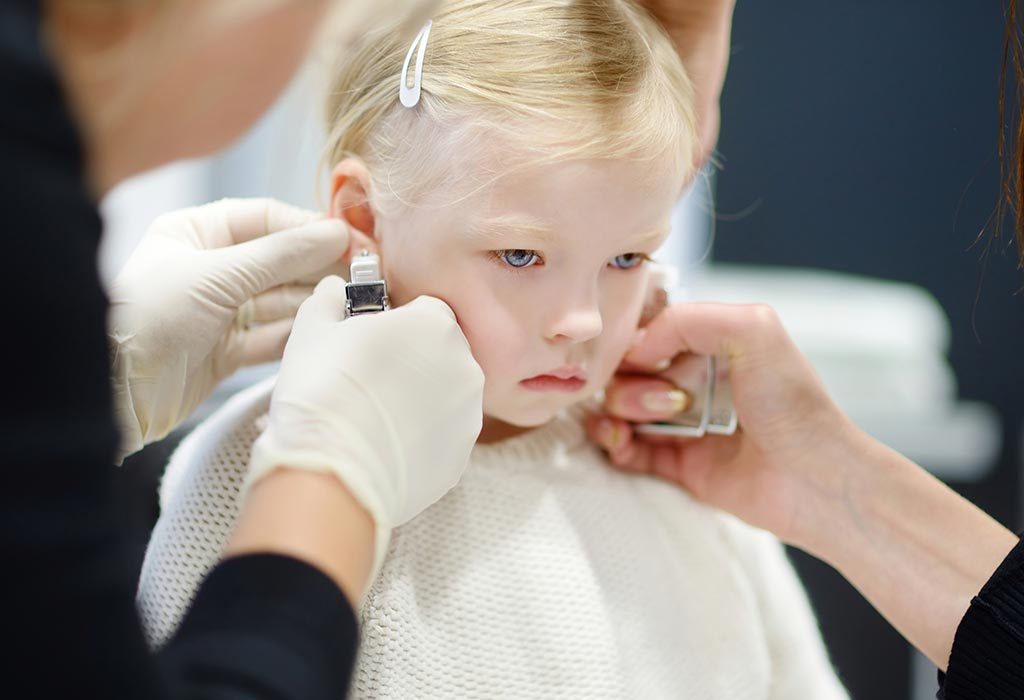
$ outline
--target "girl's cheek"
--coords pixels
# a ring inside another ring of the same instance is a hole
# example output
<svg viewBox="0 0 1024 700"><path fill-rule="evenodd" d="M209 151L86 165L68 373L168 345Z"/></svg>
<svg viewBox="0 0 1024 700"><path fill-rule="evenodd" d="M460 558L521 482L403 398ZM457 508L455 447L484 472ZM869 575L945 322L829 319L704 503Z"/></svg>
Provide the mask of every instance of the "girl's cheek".
<svg viewBox="0 0 1024 700"><path fill-rule="evenodd" d="M616 323L608 327L604 345L601 352L603 363L615 369L628 350L635 336L637 327L635 321L630 323L628 318L623 320L626 322Z"/></svg>
<svg viewBox="0 0 1024 700"><path fill-rule="evenodd" d="M452 291L446 301L452 309L469 344L475 358L485 372L489 370L492 363L494 339L497 329L495 314L487 312L486 305L475 299L473 294L467 294L465 289Z"/></svg>
<svg viewBox="0 0 1024 700"><path fill-rule="evenodd" d="M602 312L606 320L606 330L618 332L626 328L631 333L638 327L648 286L646 275L637 274L623 279L616 280L608 288L605 295L606 302L603 306Z"/></svg>
<svg viewBox="0 0 1024 700"><path fill-rule="evenodd" d="M620 290L609 295L610 301L602 311L605 324L602 336L601 357L602 370L606 370L610 377L631 345L638 328L643 306L645 287L633 285L629 288Z"/></svg>

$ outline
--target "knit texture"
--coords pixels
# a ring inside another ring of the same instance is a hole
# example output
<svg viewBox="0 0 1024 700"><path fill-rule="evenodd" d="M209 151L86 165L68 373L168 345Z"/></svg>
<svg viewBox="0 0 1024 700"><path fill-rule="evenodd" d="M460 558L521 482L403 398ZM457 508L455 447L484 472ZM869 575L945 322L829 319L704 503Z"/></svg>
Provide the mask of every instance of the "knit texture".
<svg viewBox="0 0 1024 700"><path fill-rule="evenodd" d="M847 697L831 667L806 597L781 547L772 537L695 503L676 487L614 472L585 437L577 412L519 437L475 449L465 477L451 493L393 535L388 555L362 606L362 647L349 696L357 698L648 698L833 700ZM214 565L235 521L249 448L259 433L269 404L270 383L243 392L185 440L173 458L161 490L164 513L152 536L140 581L139 604L150 640L159 646L173 632L205 573Z"/></svg>

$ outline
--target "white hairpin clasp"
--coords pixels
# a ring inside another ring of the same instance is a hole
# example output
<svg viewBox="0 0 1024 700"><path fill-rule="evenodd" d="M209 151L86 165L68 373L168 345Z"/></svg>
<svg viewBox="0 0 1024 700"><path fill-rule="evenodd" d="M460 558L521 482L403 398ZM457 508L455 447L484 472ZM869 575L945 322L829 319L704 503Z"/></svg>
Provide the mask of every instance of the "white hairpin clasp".
<svg viewBox="0 0 1024 700"><path fill-rule="evenodd" d="M407 54L401 74L400 97L402 105L408 108L414 107L420 102L425 54L432 26L432 20L428 20L414 40ZM418 49L412 85L409 82L409 70L413 55Z"/></svg>

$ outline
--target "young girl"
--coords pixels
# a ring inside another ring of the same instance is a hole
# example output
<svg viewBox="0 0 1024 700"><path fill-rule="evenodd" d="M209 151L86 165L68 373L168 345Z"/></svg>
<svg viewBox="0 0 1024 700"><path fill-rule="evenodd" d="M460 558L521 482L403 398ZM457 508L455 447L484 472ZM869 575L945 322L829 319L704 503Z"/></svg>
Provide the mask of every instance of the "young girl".
<svg viewBox="0 0 1024 700"><path fill-rule="evenodd" d="M582 403L605 386L634 337L649 284L645 262L667 235L672 206L693 175L694 123L689 82L666 36L631 0L447 0L434 16L431 30L410 50L410 37L397 26L382 28L338 75L331 96L332 216L344 218L353 228L353 250L380 253L394 305L428 293L451 305L485 374L484 427L465 477L445 498L394 533L386 559L362 606L362 650L351 693L358 698L652 698L829 700L846 696L830 665L804 594L777 541L696 504L672 486L614 472L582 433ZM262 428L272 386L264 383L238 396L187 439L174 457L161 491L164 513L149 545L138 598L151 640L161 644L173 632L201 577L214 564L234 522L251 446ZM399 100L400 73L408 61L407 94L421 81L415 58L426 40L419 98Z"/></svg>

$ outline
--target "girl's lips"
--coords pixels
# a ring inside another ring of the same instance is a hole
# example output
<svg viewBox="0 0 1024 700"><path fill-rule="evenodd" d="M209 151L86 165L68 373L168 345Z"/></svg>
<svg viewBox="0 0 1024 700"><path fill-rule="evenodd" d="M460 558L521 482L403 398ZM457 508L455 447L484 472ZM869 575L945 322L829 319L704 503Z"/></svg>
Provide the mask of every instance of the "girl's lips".
<svg viewBox="0 0 1024 700"><path fill-rule="evenodd" d="M576 365L564 365L556 369L537 376L548 376L560 379L577 379L586 380L586 372L580 367Z"/></svg>
<svg viewBox="0 0 1024 700"><path fill-rule="evenodd" d="M540 392L555 392L572 393L580 391L586 384L586 380L578 376L563 378L549 374L537 376L521 381L520 385L528 390Z"/></svg>

